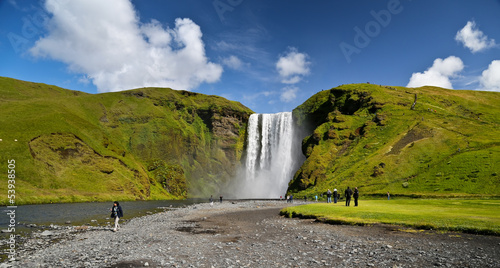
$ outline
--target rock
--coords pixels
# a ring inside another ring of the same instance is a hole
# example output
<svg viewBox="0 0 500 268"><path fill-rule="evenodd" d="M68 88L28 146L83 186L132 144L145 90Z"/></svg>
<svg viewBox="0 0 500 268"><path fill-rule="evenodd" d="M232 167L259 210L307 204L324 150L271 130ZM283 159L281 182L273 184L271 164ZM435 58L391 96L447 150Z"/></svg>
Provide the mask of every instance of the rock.
<svg viewBox="0 0 500 268"><path fill-rule="evenodd" d="M55 233L51 231L47 230L44 231L39 235L44 236L53 236Z"/></svg>

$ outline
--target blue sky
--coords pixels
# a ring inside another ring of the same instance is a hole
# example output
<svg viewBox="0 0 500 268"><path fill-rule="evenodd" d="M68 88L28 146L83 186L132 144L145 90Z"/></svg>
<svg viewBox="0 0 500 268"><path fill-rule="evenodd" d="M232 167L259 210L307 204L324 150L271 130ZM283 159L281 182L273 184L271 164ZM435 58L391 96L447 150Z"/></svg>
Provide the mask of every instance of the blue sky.
<svg viewBox="0 0 500 268"><path fill-rule="evenodd" d="M291 110L319 91L343 84L368 82L387 85L417 87L425 84L457 89L500 91L500 1L486 0L482 1L444 0L319 1L291 0L272 1L256 0L185 0L181 1L77 0L68 1L58 0L36 1L0 0L0 76L55 85L65 88L92 93L124 90L148 86L169 87L225 97L239 102L259 113L273 113Z"/></svg>

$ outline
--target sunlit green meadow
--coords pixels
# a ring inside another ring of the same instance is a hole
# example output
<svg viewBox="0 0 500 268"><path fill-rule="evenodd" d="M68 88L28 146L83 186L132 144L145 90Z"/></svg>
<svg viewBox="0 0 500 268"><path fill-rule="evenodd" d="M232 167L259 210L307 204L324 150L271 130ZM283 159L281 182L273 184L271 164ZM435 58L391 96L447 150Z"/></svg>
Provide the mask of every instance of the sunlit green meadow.
<svg viewBox="0 0 500 268"><path fill-rule="evenodd" d="M358 207L354 207L352 201L350 207L346 207L344 203L318 203L284 208L280 214L293 217L315 218L325 222L336 224L367 225L379 223L399 225L422 229L429 229L481 234L500 235L500 200L468 200L446 199L408 199L396 200L360 200Z"/></svg>

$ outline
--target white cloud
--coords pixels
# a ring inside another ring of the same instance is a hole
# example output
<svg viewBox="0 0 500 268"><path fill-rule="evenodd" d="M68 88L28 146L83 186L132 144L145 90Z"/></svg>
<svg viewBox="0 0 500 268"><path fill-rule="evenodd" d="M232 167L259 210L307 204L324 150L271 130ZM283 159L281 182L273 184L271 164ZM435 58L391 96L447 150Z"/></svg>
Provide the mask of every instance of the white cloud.
<svg viewBox="0 0 500 268"><path fill-rule="evenodd" d="M282 80L282 83L289 84L294 84L300 82L304 76L310 73L309 65L311 64L308 60L308 55L304 53L299 53L296 48L289 48L288 52L283 56L280 57L276 63L276 67Z"/></svg>
<svg viewBox="0 0 500 268"><path fill-rule="evenodd" d="M242 68L244 64L243 63L237 56L231 55L232 56L223 59L222 62L225 65L232 69L238 70Z"/></svg>
<svg viewBox="0 0 500 268"><path fill-rule="evenodd" d="M487 69L482 72L482 75L479 80L481 85L482 86L484 90L493 91L500 91L500 60L493 60L490 64Z"/></svg>
<svg viewBox="0 0 500 268"><path fill-rule="evenodd" d="M220 65L210 62L206 55L200 27L188 18L176 18L174 28L164 27L156 20L144 24L140 22L131 2L127 0L86 0L70 1L46 0L45 7L52 16L47 24L48 34L39 40L30 51L35 57L46 57L66 63L71 71L86 75L101 92L116 91L148 86L169 87L176 89L189 90L196 88L201 83L211 83L220 80L223 70Z"/></svg>
<svg viewBox="0 0 500 268"><path fill-rule="evenodd" d="M294 86L289 86L284 88L280 96L280 100L286 103L288 103L296 99L296 94L298 90L298 88Z"/></svg>
<svg viewBox="0 0 500 268"><path fill-rule="evenodd" d="M472 53L473 53L487 49L496 46L494 39L489 39L482 31L478 30L474 21L468 21L466 25L459 31L457 33L454 40L461 42L466 47L470 49Z"/></svg>
<svg viewBox="0 0 500 268"><path fill-rule="evenodd" d="M435 59L433 65L428 69L422 73L413 73L407 86L408 87L434 86L452 89L452 84L450 80L451 77L455 77L459 72L463 70L464 66L462 60L455 56L450 56L444 60L440 58Z"/></svg>

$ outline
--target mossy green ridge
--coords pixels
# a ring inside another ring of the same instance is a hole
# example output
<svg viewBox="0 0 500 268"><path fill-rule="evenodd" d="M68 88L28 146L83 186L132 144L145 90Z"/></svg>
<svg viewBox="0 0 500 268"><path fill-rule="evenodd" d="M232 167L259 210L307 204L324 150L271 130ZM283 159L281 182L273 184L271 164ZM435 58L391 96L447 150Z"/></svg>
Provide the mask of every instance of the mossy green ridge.
<svg viewBox="0 0 500 268"><path fill-rule="evenodd" d="M123 200L177 199L192 196L207 196L217 193L235 174L244 146L246 123L252 111L239 103L220 97L163 88L143 88L113 93L91 94L69 90L53 86L0 77L0 160L2 173L6 174L5 183L0 184L0 191L5 193L0 200L3 205L7 204L7 160L15 159L15 204Z"/></svg>
<svg viewBox="0 0 500 268"><path fill-rule="evenodd" d="M473 199L394 199L390 200L361 200L358 207L347 207L342 202L337 204L317 203L285 208L279 213L291 217L313 218L328 223L354 225L368 225L380 223L404 226L420 229L428 229L492 235L500 235L500 215L498 211L500 200L491 199L487 200Z"/></svg>
<svg viewBox="0 0 500 268"><path fill-rule="evenodd" d="M434 87L409 88L384 86L369 84L349 84L319 92L295 109L293 113L299 128L307 129L310 135L303 140L302 149L307 158L290 183L288 193L297 198L325 193L329 189L337 188L342 195L347 186L359 188L361 195L385 195L389 192L393 195L421 197L500 196L500 93L475 91L451 90Z"/></svg>

